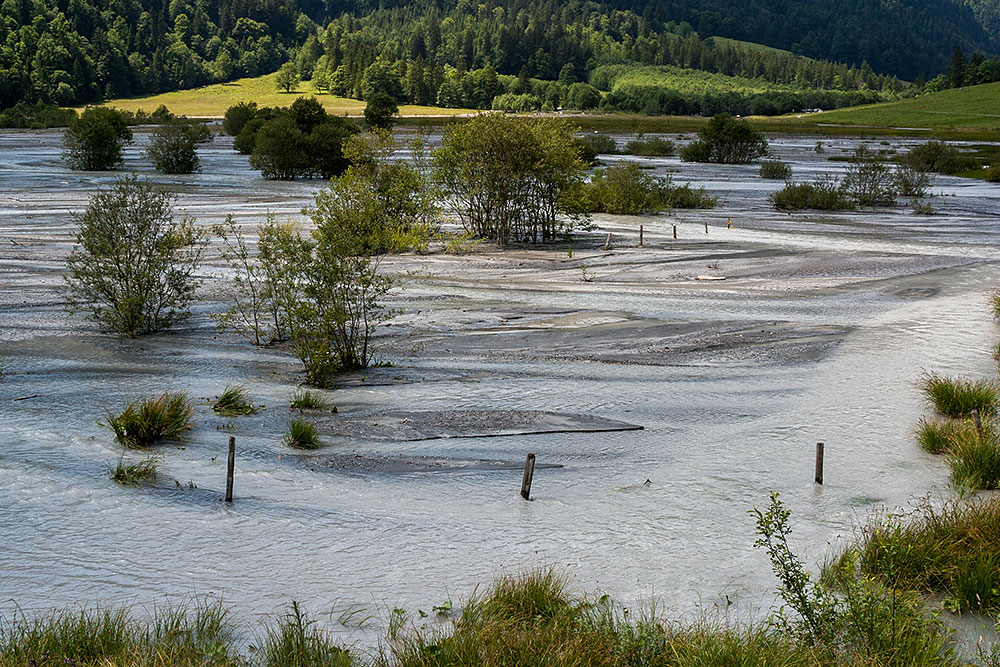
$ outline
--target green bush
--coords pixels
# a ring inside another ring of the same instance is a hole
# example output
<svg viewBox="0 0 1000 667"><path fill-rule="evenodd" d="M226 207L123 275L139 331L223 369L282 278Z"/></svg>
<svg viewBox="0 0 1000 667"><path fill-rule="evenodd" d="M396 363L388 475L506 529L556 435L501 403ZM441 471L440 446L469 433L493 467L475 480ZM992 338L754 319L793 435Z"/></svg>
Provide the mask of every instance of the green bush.
<svg viewBox="0 0 1000 667"><path fill-rule="evenodd" d="M70 168L74 170L109 170L117 168L123 161L123 153L124 145L132 142L132 134L123 115L116 110L105 107L87 107L80 116L71 120L63 135L64 151L63 156Z"/></svg>
<svg viewBox="0 0 1000 667"><path fill-rule="evenodd" d="M782 210L799 210L806 209L829 210L852 210L855 206L848 197L840 183L834 179L828 178L822 178L814 182L797 184L788 183L780 190L768 196L775 208Z"/></svg>
<svg viewBox="0 0 1000 667"><path fill-rule="evenodd" d="M659 177L646 173L635 161L620 161L609 167L595 171L590 182L584 188L584 198L589 211L617 214L632 214L655 213L672 208L712 208L718 200L706 194L704 188L693 189L690 185L674 186L669 176Z"/></svg>
<svg viewBox="0 0 1000 667"><path fill-rule="evenodd" d="M788 180L792 174L792 169L790 164L780 161L762 161L759 170L759 176L764 179L781 180Z"/></svg>
<svg viewBox="0 0 1000 667"><path fill-rule="evenodd" d="M190 427L193 409L186 394L165 392L158 397L139 399L128 404L119 415L106 410L105 415L106 424L114 431L116 440L127 448L145 448L162 439L176 437Z"/></svg>
<svg viewBox="0 0 1000 667"><path fill-rule="evenodd" d="M977 410L984 419L993 414L1000 402L1000 389L992 382L985 380L968 380L944 378L936 374L929 374L919 383L927 398L942 415L953 418L969 417L973 410Z"/></svg>
<svg viewBox="0 0 1000 667"><path fill-rule="evenodd" d="M755 162L768 153L768 143L762 134L751 127L747 121L733 118L725 114L717 114L699 132L699 139L685 146L681 153L681 159L685 161L731 164L746 164Z"/></svg>
<svg viewBox="0 0 1000 667"><path fill-rule="evenodd" d="M625 152L637 156L670 156L676 154L676 145L672 140L662 137L654 137L646 139L641 136L625 145Z"/></svg>
<svg viewBox="0 0 1000 667"><path fill-rule="evenodd" d="M894 204L898 193L893 172L882 157L869 148L867 144L860 144L855 152L842 183L844 189L858 206L889 206Z"/></svg>
<svg viewBox="0 0 1000 667"><path fill-rule="evenodd" d="M161 124L153 131L150 145L146 152L157 171L168 174L186 174L200 171L200 162L196 150L198 144L211 140L211 134L203 123L196 123L180 120Z"/></svg>
<svg viewBox="0 0 1000 667"><path fill-rule="evenodd" d="M954 174L972 168L976 165L976 161L969 156L963 155L957 148L939 140L932 140L911 149L906 155L901 158L916 168L924 172L934 172L944 174Z"/></svg>
<svg viewBox="0 0 1000 667"><path fill-rule="evenodd" d="M93 320L114 332L130 337L153 333L188 318L189 307L199 280L196 276L204 240L201 231L195 228L193 219L187 218L178 223L173 222L171 196L131 175L117 180L108 190L100 190L90 198L87 208L76 220L78 227L76 244L66 260L70 308L77 311L87 311Z"/></svg>

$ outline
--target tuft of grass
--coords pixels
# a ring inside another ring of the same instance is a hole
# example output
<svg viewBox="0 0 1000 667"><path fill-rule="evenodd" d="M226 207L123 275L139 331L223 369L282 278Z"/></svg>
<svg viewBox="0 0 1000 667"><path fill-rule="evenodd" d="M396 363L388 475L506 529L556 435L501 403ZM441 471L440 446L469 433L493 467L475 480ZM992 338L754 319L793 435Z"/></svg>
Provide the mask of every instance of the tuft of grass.
<svg viewBox="0 0 1000 667"><path fill-rule="evenodd" d="M145 483L155 482L157 475L157 457L151 457L135 463L126 463L123 455L114 467L110 467L109 474L112 480L124 486L133 487L138 487Z"/></svg>
<svg viewBox="0 0 1000 667"><path fill-rule="evenodd" d="M105 410L106 424L110 427L121 444L129 448L146 448L161 439L176 437L185 430L189 429L193 409L186 394L165 392L158 397L150 397L139 399L128 404L119 415Z"/></svg>
<svg viewBox="0 0 1000 667"><path fill-rule="evenodd" d="M325 410L328 406L328 401L320 393L307 389L297 389L292 395L290 403L290 407L301 411L308 410Z"/></svg>
<svg viewBox="0 0 1000 667"><path fill-rule="evenodd" d="M984 422L981 431L971 424L955 429L950 438L950 445L948 451L948 464L952 472L952 480L956 485L970 489L993 489L1000 488L1000 442L992 422Z"/></svg>
<svg viewBox="0 0 1000 667"><path fill-rule="evenodd" d="M961 428L962 422L950 420L930 419L921 419L918 424L915 435L918 442L925 451L932 454L943 454L949 451L951 444L951 438L956 429Z"/></svg>
<svg viewBox="0 0 1000 667"><path fill-rule="evenodd" d="M780 161L764 161L760 163L759 176L764 179L779 180L787 180L791 178L792 174L792 166L786 162Z"/></svg>
<svg viewBox="0 0 1000 667"><path fill-rule="evenodd" d="M782 189L771 194L769 198L775 208L779 210L801 210L805 209L828 210L853 210L854 206L841 183L834 178L824 177L813 182L796 184L788 181Z"/></svg>
<svg viewBox="0 0 1000 667"><path fill-rule="evenodd" d="M351 667L352 661L348 651L335 645L327 634L315 627L315 621L310 619L294 599L288 611L280 620L277 628L267 628L260 649L260 660L262 667Z"/></svg>
<svg viewBox="0 0 1000 667"><path fill-rule="evenodd" d="M992 316L996 319L1000 318L1000 290L994 290L989 297L989 305Z"/></svg>
<svg viewBox="0 0 1000 667"><path fill-rule="evenodd" d="M245 386L241 385L237 385L227 384L222 394L217 397L212 407L213 411L224 416L238 416L256 413L256 409L249 399L249 393Z"/></svg>
<svg viewBox="0 0 1000 667"><path fill-rule="evenodd" d="M289 419L289 429L284 439L284 443L291 447L299 449L317 449L322 446L318 438L317 430L314 424L304 419L296 418Z"/></svg>
<svg viewBox="0 0 1000 667"><path fill-rule="evenodd" d="M969 417L973 409L977 410L983 418L993 414L1000 403L1000 389L992 382L985 380L967 380L946 378L932 373L927 375L921 380L920 385L928 399L942 415L954 418Z"/></svg>

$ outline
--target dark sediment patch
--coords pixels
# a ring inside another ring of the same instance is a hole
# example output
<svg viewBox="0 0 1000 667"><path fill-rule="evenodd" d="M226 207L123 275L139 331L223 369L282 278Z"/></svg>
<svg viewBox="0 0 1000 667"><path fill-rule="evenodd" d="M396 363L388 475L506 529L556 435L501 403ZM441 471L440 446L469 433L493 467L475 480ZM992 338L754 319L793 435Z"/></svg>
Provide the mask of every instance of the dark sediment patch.
<svg viewBox="0 0 1000 667"><path fill-rule="evenodd" d="M641 430L643 426L593 416L528 410L481 409L483 410L403 411L382 412L362 417L344 417L331 415L316 420L316 426L322 434L382 441L415 441L448 438L497 437L520 435Z"/></svg>

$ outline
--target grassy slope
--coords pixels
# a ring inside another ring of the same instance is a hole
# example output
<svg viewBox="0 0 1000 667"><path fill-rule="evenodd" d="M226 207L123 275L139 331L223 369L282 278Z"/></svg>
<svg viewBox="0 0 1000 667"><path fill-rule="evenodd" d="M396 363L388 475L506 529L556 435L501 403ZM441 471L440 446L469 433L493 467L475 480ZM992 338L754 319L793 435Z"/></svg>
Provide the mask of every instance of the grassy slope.
<svg viewBox="0 0 1000 667"><path fill-rule="evenodd" d="M298 96L316 96L331 114L361 116L366 105L363 101L317 93L308 82L300 83L296 91L288 94L278 90L275 81L276 73L259 77L240 79L235 81L188 90L176 91L140 98L110 100L106 104L120 109L134 111L140 109L151 112L163 103L172 113L193 117L222 117L228 107L243 101L255 101L260 106L289 106ZM420 116L424 115L449 116L472 112L466 109L449 109L409 105L400 106L400 114L404 116Z"/></svg>
<svg viewBox="0 0 1000 667"><path fill-rule="evenodd" d="M1000 82L943 91L918 98L832 111L795 119L795 123L832 123L848 125L867 125L885 127L914 127L919 128L985 130L1000 131Z"/></svg>

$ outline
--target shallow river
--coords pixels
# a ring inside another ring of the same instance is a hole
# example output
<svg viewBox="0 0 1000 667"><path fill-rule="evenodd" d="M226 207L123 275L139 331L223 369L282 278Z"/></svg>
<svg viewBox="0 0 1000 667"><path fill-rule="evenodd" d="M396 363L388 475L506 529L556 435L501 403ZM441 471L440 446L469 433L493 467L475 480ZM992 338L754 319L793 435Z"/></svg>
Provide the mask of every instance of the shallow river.
<svg viewBox="0 0 1000 667"><path fill-rule="evenodd" d="M597 227L630 237L643 221L651 254L602 255L591 244L593 282L560 278L506 286L490 281L438 279L414 257L393 304L402 310L397 328L421 345L414 356L398 355L330 394L342 414L364 416L386 410L525 409L597 416L642 425L644 430L398 442L330 437L328 452L503 462L507 469L412 472L323 469L281 445L289 396L301 377L294 357L279 349L257 349L216 332L203 306L176 332L123 342L64 312L60 270L74 238L70 211L84 208L87 195L114 175L68 172L60 161L58 132L0 134L0 346L5 373L0 382L0 615L79 604L128 602L143 606L219 594L250 625L296 598L348 641L375 642L393 607L415 614L452 598L456 604L499 574L548 565L568 574L576 591L605 592L629 606L655 597L662 608L684 617L737 600L742 610L769 606L776 583L764 554L752 548L754 523L747 512L777 489L792 511L794 545L815 568L877 507L902 507L923 495L950 495L945 463L918 448L912 430L926 409L916 385L923 371L993 377L991 350L1000 332L987 313L986 296L1000 281L996 250L1000 238L998 186L945 177L934 180L936 216L915 216L908 207L834 215L777 213L765 199L779 184L759 180L755 168L683 164L671 157L646 162L723 198L716 210L650 218L598 217ZM487 320L496 312L612 312L656 322L770 322L841 332L793 354L747 353L696 354L662 364L534 356L517 352L495 355L448 343L474 337L449 319L435 323L422 317L463 308ZM177 191L177 209L211 225L231 211L244 221L298 214L320 184L264 182L222 137L202 151L204 173L180 178L155 175L140 153L146 138L128 150L126 166ZM103 410L166 389L188 391L198 402L195 428L180 442L162 446L161 481L154 489L126 489L108 480L107 469L122 453L101 421ZM237 421L236 503L222 504L228 419L213 416L206 402L230 381L245 382L265 411ZM711 286L661 275L649 283L637 271L661 271L674 223L693 273L727 270L726 253L752 249L769 259L735 265L743 274ZM843 172L843 163L825 159L853 146L853 140L825 139L825 153L816 153L814 137L774 139L774 153L792 162L796 179ZM520 463L530 450L546 465L535 473L532 503L519 498ZM813 452L817 441L826 443L826 484L813 484ZM774 262L806 257L786 273Z"/></svg>

